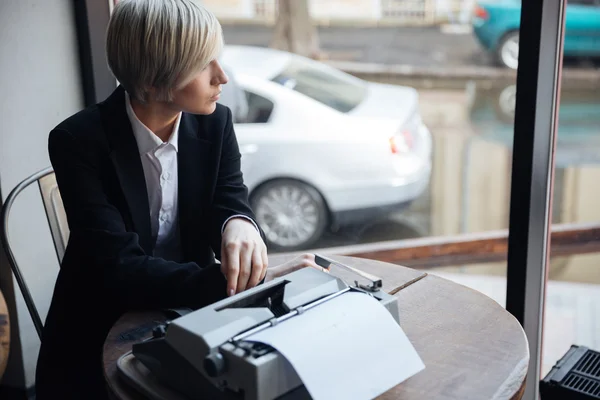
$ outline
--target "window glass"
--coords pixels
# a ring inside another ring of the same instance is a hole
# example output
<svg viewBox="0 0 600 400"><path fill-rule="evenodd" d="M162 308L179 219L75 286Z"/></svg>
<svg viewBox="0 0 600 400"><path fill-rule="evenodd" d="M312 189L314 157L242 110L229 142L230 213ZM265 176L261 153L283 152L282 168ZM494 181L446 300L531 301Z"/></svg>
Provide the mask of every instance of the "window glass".
<svg viewBox="0 0 600 400"><path fill-rule="evenodd" d="M339 111L345 113L350 111L359 105L365 98L368 92L367 85L348 76L325 65L295 57L293 57L282 73L281 73L272 80Z"/></svg>
<svg viewBox="0 0 600 400"><path fill-rule="evenodd" d="M275 0L262 0L250 19L246 9L212 0L202 2L217 13L222 22L226 48L222 59L248 101L247 124L238 124L237 137L244 152L242 167L252 206L264 231L271 253L303 251L342 246L351 254L353 246L392 242L404 247L407 240L424 240L432 252L439 241L464 242L461 264L451 257L437 261L433 273L449 274L459 280L474 276L483 283L494 282L503 292L506 261L491 253L485 258L470 256L468 242L488 232L508 230L516 64L518 53L518 32L502 21L520 21L519 2L476 3L456 0L429 2L418 0L376 2L351 0L293 1L294 7L305 2L310 8L311 19L308 23L297 14L281 14ZM288 34L281 24L290 19L316 34L311 40ZM424 264L426 256L383 260L410 266Z"/></svg>
<svg viewBox="0 0 600 400"><path fill-rule="evenodd" d="M247 90L245 90L245 96L246 96L248 112L244 122L249 123L265 123L269 121L271 114L273 110L274 106L273 102L257 94Z"/></svg>

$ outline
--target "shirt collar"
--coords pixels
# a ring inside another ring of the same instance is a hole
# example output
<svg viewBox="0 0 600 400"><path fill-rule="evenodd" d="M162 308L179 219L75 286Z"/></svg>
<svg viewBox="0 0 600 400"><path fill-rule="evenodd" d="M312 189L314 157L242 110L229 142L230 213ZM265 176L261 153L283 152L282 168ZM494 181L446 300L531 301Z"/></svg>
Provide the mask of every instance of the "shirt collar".
<svg viewBox="0 0 600 400"><path fill-rule="evenodd" d="M146 154L153 151L165 143L138 119L131 105L129 93L125 92L126 100L126 109L128 117L132 127L133 133L137 142L138 147L140 154ZM178 150L178 135L182 112L180 112L174 124L172 133L166 143L172 145L177 152Z"/></svg>

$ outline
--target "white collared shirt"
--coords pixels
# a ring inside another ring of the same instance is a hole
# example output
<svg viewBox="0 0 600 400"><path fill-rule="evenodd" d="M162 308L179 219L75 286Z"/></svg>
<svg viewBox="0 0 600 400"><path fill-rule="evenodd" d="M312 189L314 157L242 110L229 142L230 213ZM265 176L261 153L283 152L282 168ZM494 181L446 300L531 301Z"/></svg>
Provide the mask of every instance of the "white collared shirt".
<svg viewBox="0 0 600 400"><path fill-rule="evenodd" d="M154 256L180 262L182 256L179 231L178 216L178 144L179 126L181 118L181 112L178 116L168 141L164 142L140 121L135 114L131 106L129 95L126 92L126 109L138 147L144 173L150 209L151 227L152 238L155 242L155 249Z"/></svg>
<svg viewBox="0 0 600 400"><path fill-rule="evenodd" d="M131 105L128 93L126 93L126 110L136 140L142 163L146 184L150 209L151 227L152 238L155 242L154 256L174 261L182 261L182 254L179 228L178 191L178 145L179 129L182 113L179 113L168 141L164 142L138 119ZM222 232L230 219L239 217L247 219L258 229L256 223L250 218L244 215L233 215L223 223Z"/></svg>

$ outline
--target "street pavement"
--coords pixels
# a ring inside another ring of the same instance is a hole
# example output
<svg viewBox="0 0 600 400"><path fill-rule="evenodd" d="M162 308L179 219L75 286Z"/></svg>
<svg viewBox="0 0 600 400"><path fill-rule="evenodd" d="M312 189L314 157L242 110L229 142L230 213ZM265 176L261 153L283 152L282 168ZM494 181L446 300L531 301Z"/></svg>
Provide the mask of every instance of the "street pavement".
<svg viewBox="0 0 600 400"><path fill-rule="evenodd" d="M497 66L492 56L483 50L472 32L457 33L439 26L421 27L335 27L318 27L320 46L330 60L372 63L392 65L409 65L415 67L444 67L453 68L471 66L481 66L492 67ZM235 23L231 24L224 23L223 28L226 44L269 46L272 36L273 28L267 26ZM588 60L565 60L565 67L586 68L592 66Z"/></svg>
<svg viewBox="0 0 600 400"><path fill-rule="evenodd" d="M493 65L477 42L472 33L456 34L443 33L440 27L371 27L367 28L339 27L319 27L319 38L321 49L333 60L388 64L403 64L415 66L436 66ZM234 24L223 26L225 41L229 44L261 46L268 46L272 36L272 27Z"/></svg>

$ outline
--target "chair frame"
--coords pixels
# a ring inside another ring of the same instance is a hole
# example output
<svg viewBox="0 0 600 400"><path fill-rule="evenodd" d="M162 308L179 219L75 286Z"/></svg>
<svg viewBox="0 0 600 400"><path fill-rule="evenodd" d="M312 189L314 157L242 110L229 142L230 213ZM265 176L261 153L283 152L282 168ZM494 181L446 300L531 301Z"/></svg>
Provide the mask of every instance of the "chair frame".
<svg viewBox="0 0 600 400"><path fill-rule="evenodd" d="M44 196L40 180L45 177L54 173L53 167L48 167L33 174L19 183L10 193L2 207L0 214L0 239L12 271L21 291L39 337L41 340L43 327L43 323L28 287L19 268L10 245L10 242L8 233L9 217L12 206L18 196L22 192L32 184L37 182L43 199L45 197ZM44 200L46 215L50 224L57 254L61 258L56 241L56 233L53 228L53 222L50 217L47 204L45 198Z"/></svg>

